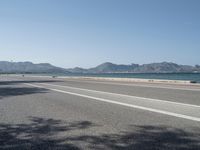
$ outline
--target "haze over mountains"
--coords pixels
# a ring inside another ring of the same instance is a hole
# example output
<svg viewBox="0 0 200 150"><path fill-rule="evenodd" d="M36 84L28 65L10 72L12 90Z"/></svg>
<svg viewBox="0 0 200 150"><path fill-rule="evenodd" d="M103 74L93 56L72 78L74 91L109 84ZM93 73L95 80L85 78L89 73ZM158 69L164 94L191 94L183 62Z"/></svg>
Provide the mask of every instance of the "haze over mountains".
<svg viewBox="0 0 200 150"><path fill-rule="evenodd" d="M0 61L0 73L60 73L64 74L77 73L185 73L200 72L200 66L198 65L194 66L184 65L179 65L175 63L168 62L154 63L140 65L138 64L125 65L121 64L122 65L115 64L108 62L104 63L93 68L86 69L77 67L75 68L67 69L54 66L48 63L45 63L35 64L31 62L16 62Z"/></svg>
<svg viewBox="0 0 200 150"><path fill-rule="evenodd" d="M12 62L4 61L0 61L0 73L70 73L67 70L59 67L54 66L48 63L43 63L35 64L31 62Z"/></svg>

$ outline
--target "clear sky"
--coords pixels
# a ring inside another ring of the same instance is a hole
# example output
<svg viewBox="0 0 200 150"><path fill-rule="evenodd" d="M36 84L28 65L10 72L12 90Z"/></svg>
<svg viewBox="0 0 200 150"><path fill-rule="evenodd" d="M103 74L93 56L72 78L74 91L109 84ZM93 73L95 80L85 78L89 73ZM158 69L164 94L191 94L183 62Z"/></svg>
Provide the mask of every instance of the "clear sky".
<svg viewBox="0 0 200 150"><path fill-rule="evenodd" d="M139 64L155 62L168 61L183 64L187 64L191 65L200 64L200 0L0 0L0 60L17 61L31 61L35 63L44 62L48 62L61 67L73 67L77 66L84 67L92 67L104 62L111 62L121 64L139 63Z"/></svg>

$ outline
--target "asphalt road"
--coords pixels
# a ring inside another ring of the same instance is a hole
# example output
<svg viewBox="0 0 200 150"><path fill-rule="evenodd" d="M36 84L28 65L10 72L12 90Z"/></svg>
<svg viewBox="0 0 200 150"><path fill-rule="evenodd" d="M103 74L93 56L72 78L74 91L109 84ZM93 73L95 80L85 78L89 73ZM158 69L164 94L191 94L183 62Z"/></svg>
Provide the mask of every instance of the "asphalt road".
<svg viewBox="0 0 200 150"><path fill-rule="evenodd" d="M138 150L143 149L175 149L200 149L200 86L191 86L163 84L133 83L97 81L78 79L58 79L30 77L8 76L0 76L0 149L4 150L21 149L62 149L66 150L71 149L134 149Z"/></svg>

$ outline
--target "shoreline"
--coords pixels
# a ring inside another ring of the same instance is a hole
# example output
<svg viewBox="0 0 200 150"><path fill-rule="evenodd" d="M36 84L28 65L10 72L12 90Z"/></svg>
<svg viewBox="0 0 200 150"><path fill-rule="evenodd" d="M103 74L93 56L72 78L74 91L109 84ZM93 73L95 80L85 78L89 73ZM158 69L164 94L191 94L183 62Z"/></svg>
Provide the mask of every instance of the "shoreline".
<svg viewBox="0 0 200 150"><path fill-rule="evenodd" d="M113 81L120 82L133 82L150 83L157 83L166 84L183 85L193 85L200 86L200 83L191 83L191 81L187 80L174 80L158 79L150 79L134 78L123 78L107 77L98 77L82 76L59 76L43 75L45 76L37 75L26 75L25 73L25 77L33 77L44 78L48 78L65 79L79 79L88 80L105 81L111 81L115 82ZM10 74L8 75L0 75L3 76L20 76L21 78L22 74Z"/></svg>

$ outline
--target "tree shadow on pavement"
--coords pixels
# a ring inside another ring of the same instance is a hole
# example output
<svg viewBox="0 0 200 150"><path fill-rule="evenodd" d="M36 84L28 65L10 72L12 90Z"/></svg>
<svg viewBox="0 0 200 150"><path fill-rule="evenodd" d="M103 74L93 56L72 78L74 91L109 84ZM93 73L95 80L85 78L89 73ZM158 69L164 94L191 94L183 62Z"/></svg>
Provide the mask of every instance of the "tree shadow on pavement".
<svg viewBox="0 0 200 150"><path fill-rule="evenodd" d="M0 87L0 99L11 96L20 96L30 94L42 93L46 93L48 90L43 88L39 88L25 87Z"/></svg>
<svg viewBox="0 0 200 150"><path fill-rule="evenodd" d="M103 134L99 133L98 135L90 134L86 131L94 127L98 129L102 127L100 126L88 121L84 121L66 122L59 120L41 118L35 117L30 117L30 124L0 124L0 149L5 150L15 150L13 149L22 150L29 149L33 150L40 149L48 150L52 149L67 150L75 149L73 150L84 149L112 149L116 150L120 149L125 150L130 149L139 150L143 149L147 150L151 149L153 150L162 149L179 150L200 149L200 134L198 133L192 134L179 129L167 127L147 126L131 126L129 132L126 132L114 134L108 134L110 133ZM60 136L61 132L66 134L64 136ZM74 131L77 134L73 134ZM83 144L83 147L79 146Z"/></svg>
<svg viewBox="0 0 200 150"><path fill-rule="evenodd" d="M59 120L49 119L40 118L34 117L30 117L31 123L29 124L17 124L13 125L9 124L0 124L0 149L3 150L36 150L41 149L39 150L59 149L66 150L71 149L75 150L80 149L74 145L69 143L65 143L65 138L60 138L56 136L61 132L79 129L85 129L92 126L91 122L84 121L68 123L65 123Z"/></svg>
<svg viewBox="0 0 200 150"><path fill-rule="evenodd" d="M199 150L200 148L200 134L195 133L195 134L185 132L184 130L173 128L167 127L145 126L136 126L134 127L138 130L134 131L126 132L119 134L109 134L111 135L106 134L99 136L81 136L79 137L67 138L67 140L72 141L77 141L77 140L81 142L84 141L88 142L89 141L91 150L92 149L100 149L106 147L106 149L121 150Z"/></svg>

